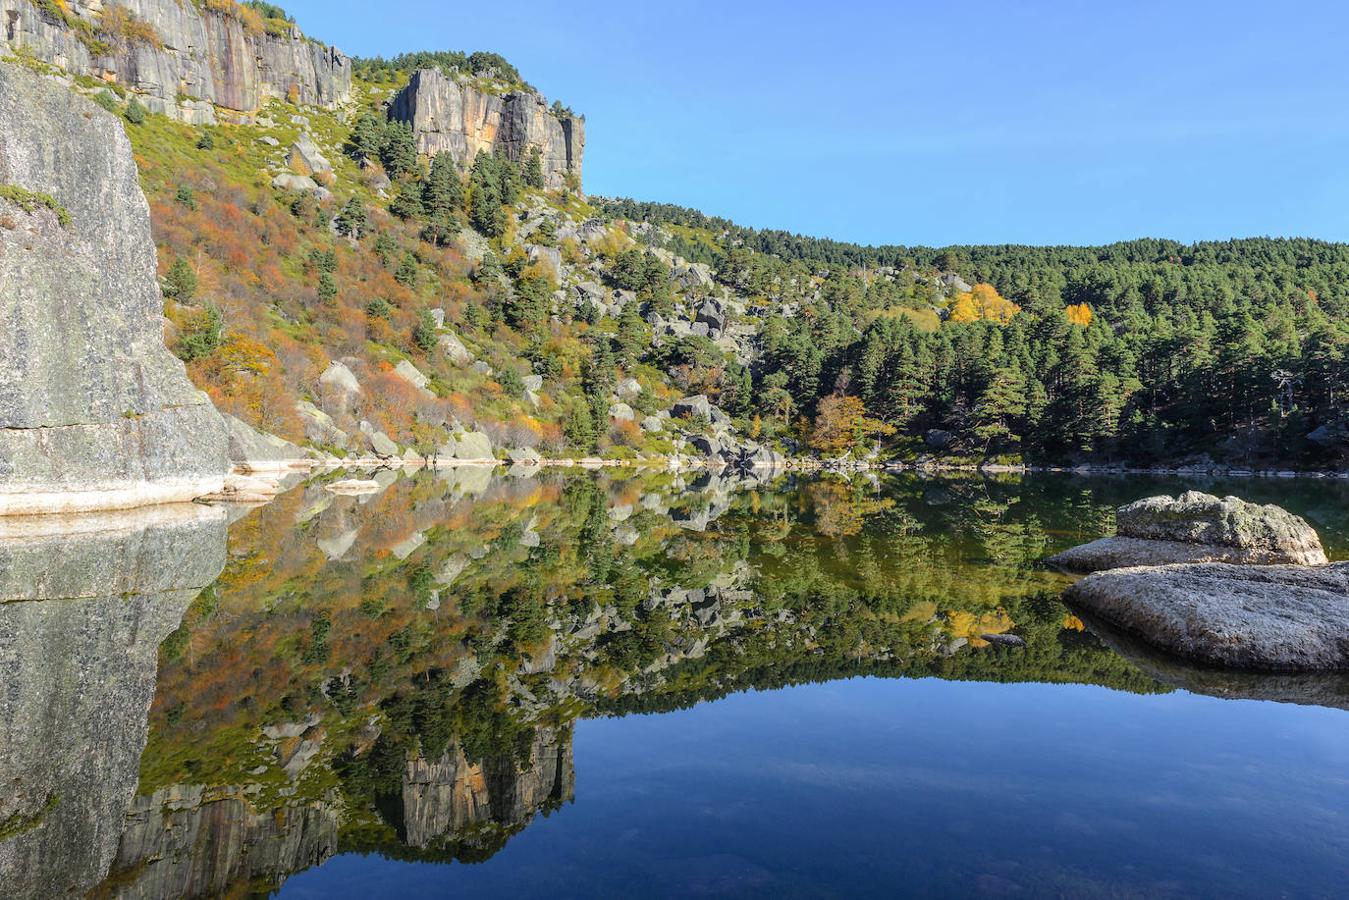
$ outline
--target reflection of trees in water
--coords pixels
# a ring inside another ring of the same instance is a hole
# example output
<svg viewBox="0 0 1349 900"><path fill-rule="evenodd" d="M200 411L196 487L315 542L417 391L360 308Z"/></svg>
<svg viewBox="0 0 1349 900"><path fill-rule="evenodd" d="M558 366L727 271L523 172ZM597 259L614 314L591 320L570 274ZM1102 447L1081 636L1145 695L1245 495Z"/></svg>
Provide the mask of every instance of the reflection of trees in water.
<svg viewBox="0 0 1349 900"><path fill-rule="evenodd" d="M1073 624L1055 598L1065 582L1037 564L1045 554L1103 531L1119 498L1110 490L1027 480L886 478L877 485L839 480L740 490L726 480L700 479L701 495L671 493L662 482L582 476L447 483L427 472L362 501L306 487L258 511L230 530L229 565L214 589L200 596L162 649L148 747L141 761L141 817L163 809L178 825L159 832L228 841L225 823L206 814L212 797L240 804L235 826L273 857L237 860L227 877L283 878L288 864L309 865L341 846L410 858L467 860L488 857L536 814L571 798L570 725L579 716L677 708L738 691L859 675L1092 683L1139 692L1159 686ZM131 883L151 886L173 854L133 836L158 833L148 825L130 829L117 872ZM1027 647L982 646L981 634L1012 630ZM308 828L313 840L285 843L293 828ZM205 787L199 806L184 795L192 785Z"/></svg>

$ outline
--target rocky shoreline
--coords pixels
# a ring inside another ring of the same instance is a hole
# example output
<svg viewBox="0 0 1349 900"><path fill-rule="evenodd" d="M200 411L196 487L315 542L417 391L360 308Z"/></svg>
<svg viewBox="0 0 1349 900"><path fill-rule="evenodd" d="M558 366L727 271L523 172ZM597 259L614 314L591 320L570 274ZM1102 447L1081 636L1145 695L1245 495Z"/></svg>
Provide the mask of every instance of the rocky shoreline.
<svg viewBox="0 0 1349 900"><path fill-rule="evenodd" d="M1063 602L1166 653L1193 663L1227 669L1273 672L1349 671L1349 563L1330 564L1317 534L1306 521L1276 506L1258 506L1233 497L1219 498L1191 491L1177 498L1153 497L1118 509L1117 534L1051 557L1048 565L1089 575L1066 590Z"/></svg>

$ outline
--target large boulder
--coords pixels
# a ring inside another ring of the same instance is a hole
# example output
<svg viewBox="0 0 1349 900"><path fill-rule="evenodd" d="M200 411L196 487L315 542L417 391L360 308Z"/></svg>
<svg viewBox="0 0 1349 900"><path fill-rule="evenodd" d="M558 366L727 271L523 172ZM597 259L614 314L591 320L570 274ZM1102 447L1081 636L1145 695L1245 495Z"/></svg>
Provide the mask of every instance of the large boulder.
<svg viewBox="0 0 1349 900"><path fill-rule="evenodd" d="M703 394L684 398L674 403L670 410L671 414L676 417L685 418L699 417L710 420L712 407L708 398Z"/></svg>
<svg viewBox="0 0 1349 900"><path fill-rule="evenodd" d="M0 515L118 508L191 499L220 491L228 468L225 424L208 399L189 382L183 366L164 346L157 264L147 205L125 131L115 117L55 82L14 66L0 64L0 184L19 200L0 199L0 489Z"/></svg>
<svg viewBox="0 0 1349 900"><path fill-rule="evenodd" d="M471 432L461 435L457 435L455 439L455 458L461 460L482 461L495 459L492 442L489 436L481 432Z"/></svg>
<svg viewBox="0 0 1349 900"><path fill-rule="evenodd" d="M453 331L447 331L440 334L438 341L439 346L443 354L455 365L461 367L467 366L474 362L474 356L467 348L459 337Z"/></svg>
<svg viewBox="0 0 1349 900"><path fill-rule="evenodd" d="M1063 597L1070 607L1080 608L1172 655L1210 665L1241 669L1277 671L1349 670L1349 563L1315 567L1212 564L1128 568L1091 575L1070 588Z"/></svg>
<svg viewBox="0 0 1349 900"><path fill-rule="evenodd" d="M222 414L227 430L230 461L235 470L248 472L285 471L295 467L307 459L303 450L294 444L274 435L258 431L239 419L227 414Z"/></svg>
<svg viewBox="0 0 1349 900"><path fill-rule="evenodd" d="M1074 548L1049 559L1050 564L1069 571L1090 572L1133 566L1212 562L1255 565L1321 565L1328 561L1318 536L1306 521L1276 506L1252 504L1235 497L1221 498L1191 490L1177 498L1163 496L1147 498L1117 510L1117 535Z"/></svg>
<svg viewBox="0 0 1349 900"><path fill-rule="evenodd" d="M400 360L393 370L395 375L418 390L426 391L430 379L408 360Z"/></svg>
<svg viewBox="0 0 1349 900"><path fill-rule="evenodd" d="M310 176L322 173L331 172L332 167L311 135L306 132L290 147L289 163L294 170L301 175Z"/></svg>

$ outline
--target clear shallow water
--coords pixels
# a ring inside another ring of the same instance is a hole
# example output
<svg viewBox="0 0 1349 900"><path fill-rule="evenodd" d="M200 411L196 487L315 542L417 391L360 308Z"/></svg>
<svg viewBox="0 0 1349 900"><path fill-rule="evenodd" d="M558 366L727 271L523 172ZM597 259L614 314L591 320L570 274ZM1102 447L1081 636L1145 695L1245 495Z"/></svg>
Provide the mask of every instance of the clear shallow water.
<svg viewBox="0 0 1349 900"><path fill-rule="evenodd" d="M1276 679L1196 671L1087 628L1055 599L1067 580L1038 566L1042 556L1108 531L1116 504L1189 486L1283 504L1313 520L1336 558L1349 557L1349 486L1338 483L1076 478L744 484L578 476L514 479L474 470L401 480L373 498L337 498L311 483L236 521L150 521L102 540L27 539L0 548L0 596L30 600L0 605L0 877L16 897L90 892L103 896L633 896L733 895L1338 896L1349 838L1349 688L1341 678ZM988 633L1018 634L1026 648L989 645Z"/></svg>

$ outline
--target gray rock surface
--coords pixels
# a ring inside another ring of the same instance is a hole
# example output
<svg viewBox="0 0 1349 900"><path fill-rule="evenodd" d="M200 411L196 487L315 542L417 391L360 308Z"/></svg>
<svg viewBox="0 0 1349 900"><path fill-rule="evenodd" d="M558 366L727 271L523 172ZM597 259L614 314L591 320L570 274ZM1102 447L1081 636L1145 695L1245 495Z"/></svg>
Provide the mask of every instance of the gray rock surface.
<svg viewBox="0 0 1349 900"><path fill-rule="evenodd" d="M1069 571L1089 572L1134 566L1213 562L1260 565L1285 564L1318 566L1328 561L1318 536L1306 521L1276 506L1251 504L1235 497L1220 498L1191 490L1177 498L1162 496L1141 500L1117 510L1117 535L1071 549L1048 560L1050 564Z"/></svg>
<svg viewBox="0 0 1349 900"><path fill-rule="evenodd" d="M478 432L473 432L455 436L455 458L461 460L473 460L477 461L494 459L494 451L490 437L484 433Z"/></svg>
<svg viewBox="0 0 1349 900"><path fill-rule="evenodd" d="M708 398L703 394L684 398L673 404L670 411L673 416L684 418L701 417L710 420L712 407Z"/></svg>
<svg viewBox="0 0 1349 900"><path fill-rule="evenodd" d="M0 182L51 195L70 215L67 227L45 208L30 214L0 200L0 214L14 221L15 228L0 228L0 483L0 514L123 507L193 498L219 491L228 468L225 425L209 400L188 381L183 365L164 348L161 326L162 306L148 208L122 125L114 117L52 81L8 64L0 64Z"/></svg>
<svg viewBox="0 0 1349 900"><path fill-rule="evenodd" d="M225 558L225 514L220 510L194 505L177 505L117 514L86 515L70 521L65 534L7 534L0 546L0 697L0 821L25 821L32 826L0 842L0 893L15 900L83 895L106 875L117 848L124 812L136 793L161 643L178 626L184 610L221 572ZM51 516L32 521L57 532ZM10 520L3 527L16 532L20 520Z"/></svg>
<svg viewBox="0 0 1349 900"><path fill-rule="evenodd" d="M288 468L291 463L306 459L306 454L301 448L290 442L276 436L258 431L240 420L228 414L222 414L227 430L230 462L236 470L256 471Z"/></svg>
<svg viewBox="0 0 1349 900"><path fill-rule="evenodd" d="M155 898L227 896L249 881L279 887L289 875L320 864L336 853L338 844L338 818L335 805L326 801L291 805L258 811L241 788L225 795L218 789L208 792L198 785L173 785L148 796L137 796L128 810L108 884L111 896Z"/></svg>
<svg viewBox="0 0 1349 900"><path fill-rule="evenodd" d="M390 118L412 125L419 151L430 156L447 151L460 165L471 165L479 152L500 152L516 162L523 160L531 148L538 147L541 152L546 186L554 190L565 186L569 172L581 179L584 148L584 116L554 117L542 95L525 90L499 94L481 91L468 80L451 78L436 68L415 71L406 87L392 100Z"/></svg>
<svg viewBox="0 0 1349 900"><path fill-rule="evenodd" d="M306 38L295 28L282 35L250 32L238 17L202 10L198 3L175 0L121 0L120 5L154 28L163 46L106 40L110 53L96 55L74 30L28 0L0 0L0 57L21 53L76 74L117 83L136 93L150 110L199 124L216 121L217 107L230 118L251 118L269 98L293 98L299 103L333 108L351 98L352 72L350 60L338 50ZM99 29L104 0L66 0L70 15Z"/></svg>
<svg viewBox="0 0 1349 900"><path fill-rule="evenodd" d="M1071 607L1079 607L1169 653L1193 661L1230 668L1272 671L1349 670L1349 563L1314 567L1211 564L1127 568L1093 574L1069 588L1064 598Z"/></svg>

